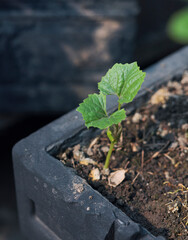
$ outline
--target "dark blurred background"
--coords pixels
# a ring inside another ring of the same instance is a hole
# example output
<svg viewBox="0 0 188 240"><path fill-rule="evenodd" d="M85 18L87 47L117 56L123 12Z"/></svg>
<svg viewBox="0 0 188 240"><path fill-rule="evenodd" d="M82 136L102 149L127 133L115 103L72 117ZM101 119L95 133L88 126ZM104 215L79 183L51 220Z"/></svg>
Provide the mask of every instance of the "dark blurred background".
<svg viewBox="0 0 188 240"><path fill-rule="evenodd" d="M24 239L19 231L18 225L11 153L12 146L19 140L58 117L73 109L90 93L96 91L97 83L108 69L116 62L128 62L137 61L141 68L147 67L183 46L171 41L166 34L166 24L171 15L186 4L183 0L115 0L111 1L103 0L31 0L0 0L0 142L0 154L1 158L0 177L0 240L20 240Z"/></svg>

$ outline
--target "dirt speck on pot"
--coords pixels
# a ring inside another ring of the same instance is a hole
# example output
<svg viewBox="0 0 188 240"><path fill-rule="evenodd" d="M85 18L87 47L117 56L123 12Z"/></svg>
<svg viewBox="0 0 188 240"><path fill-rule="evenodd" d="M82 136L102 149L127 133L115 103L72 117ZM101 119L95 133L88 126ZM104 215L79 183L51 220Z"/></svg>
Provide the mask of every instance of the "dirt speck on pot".
<svg viewBox="0 0 188 240"><path fill-rule="evenodd" d="M84 187L83 184L77 183L73 183L73 190L74 188L76 194L76 192L79 193L80 193L84 191Z"/></svg>
<svg viewBox="0 0 188 240"><path fill-rule="evenodd" d="M52 192L54 195L57 194L57 190L53 188L52 187Z"/></svg>

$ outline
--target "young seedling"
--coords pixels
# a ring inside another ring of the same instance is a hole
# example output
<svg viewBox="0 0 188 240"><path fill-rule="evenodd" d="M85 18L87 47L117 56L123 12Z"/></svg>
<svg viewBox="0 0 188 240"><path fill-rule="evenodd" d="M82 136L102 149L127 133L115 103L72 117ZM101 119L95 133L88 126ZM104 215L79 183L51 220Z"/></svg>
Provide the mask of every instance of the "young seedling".
<svg viewBox="0 0 188 240"><path fill-rule="evenodd" d="M107 73L98 84L99 94L91 94L81 103L77 109L77 111L81 113L85 122L86 128L92 127L96 127L100 129L107 129L107 135L111 143L109 151L106 157L104 168L105 169L109 168L110 158L115 144L119 141L122 131L121 123L126 117L125 110L121 108L122 104L131 102L135 97L143 82L145 77L145 73L141 71L136 62L129 64L115 64ZM116 95L118 98L118 110L111 114L108 114L106 110L106 95Z"/></svg>

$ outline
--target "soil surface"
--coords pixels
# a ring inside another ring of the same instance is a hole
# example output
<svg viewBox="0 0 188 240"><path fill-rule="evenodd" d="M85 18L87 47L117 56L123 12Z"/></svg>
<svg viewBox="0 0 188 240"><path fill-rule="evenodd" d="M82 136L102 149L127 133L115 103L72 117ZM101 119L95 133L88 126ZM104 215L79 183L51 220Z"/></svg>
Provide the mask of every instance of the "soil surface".
<svg viewBox="0 0 188 240"><path fill-rule="evenodd" d="M169 82L167 86L164 86L156 92L151 94L150 100L143 106L126 119L122 124L123 132L120 141L114 148L111 159L109 172L104 173L103 168L104 163L110 144L105 131L102 132L100 136L95 139L87 146L83 146L77 145L68 149L63 153L58 153L58 158L66 165L75 168L78 174L89 182L92 187L97 190L110 201L125 212L130 218L139 223L151 232L154 236L163 235L166 239L183 240L188 239L188 74L185 74L180 82ZM117 173L116 179L112 179L112 173ZM112 186L109 181L118 186ZM124 169L123 176L122 171L116 172Z"/></svg>

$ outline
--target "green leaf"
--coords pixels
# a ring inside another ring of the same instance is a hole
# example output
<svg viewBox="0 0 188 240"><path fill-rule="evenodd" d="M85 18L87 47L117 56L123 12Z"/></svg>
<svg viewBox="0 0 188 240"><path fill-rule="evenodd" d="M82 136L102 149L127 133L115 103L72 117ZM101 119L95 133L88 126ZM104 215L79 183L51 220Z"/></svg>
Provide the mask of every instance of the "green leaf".
<svg viewBox="0 0 188 240"><path fill-rule="evenodd" d="M116 64L112 67L102 79L100 83L98 85L100 92L106 95L117 95L119 99L120 100L118 100L120 104L127 103L131 102L133 100L141 86L143 82L145 77L145 73L141 71L136 62L129 64Z"/></svg>
<svg viewBox="0 0 188 240"><path fill-rule="evenodd" d="M106 95L105 95L101 93L99 94L91 94L81 103L77 109L77 111L81 113L85 122L85 124L88 128L91 127L96 127L102 129L108 128L110 126L114 124L118 124L120 122L125 119L126 115L125 114L125 110L123 109L117 111L112 114L113 115L108 116L106 110Z"/></svg>

